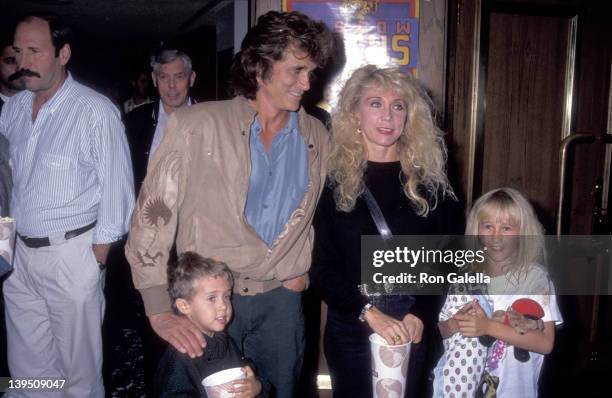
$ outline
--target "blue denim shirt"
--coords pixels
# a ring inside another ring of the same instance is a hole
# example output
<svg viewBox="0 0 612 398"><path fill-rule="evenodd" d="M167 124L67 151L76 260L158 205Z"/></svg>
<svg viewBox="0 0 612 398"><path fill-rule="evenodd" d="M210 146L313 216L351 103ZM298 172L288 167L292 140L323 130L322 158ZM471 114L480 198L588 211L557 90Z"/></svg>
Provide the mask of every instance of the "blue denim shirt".
<svg viewBox="0 0 612 398"><path fill-rule="evenodd" d="M251 173L245 211L246 219L264 241L271 247L289 219L294 210L298 207L306 191L309 179L307 151L305 142L299 131L297 112L291 112L288 123L273 139L269 153L267 153L260 137L262 130L257 117L250 128Z"/></svg>

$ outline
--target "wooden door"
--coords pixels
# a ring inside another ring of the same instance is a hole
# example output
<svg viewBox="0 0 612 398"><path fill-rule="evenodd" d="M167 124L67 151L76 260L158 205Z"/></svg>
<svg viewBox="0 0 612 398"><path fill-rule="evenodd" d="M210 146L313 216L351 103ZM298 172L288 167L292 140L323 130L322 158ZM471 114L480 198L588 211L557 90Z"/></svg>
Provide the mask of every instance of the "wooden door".
<svg viewBox="0 0 612 398"><path fill-rule="evenodd" d="M479 102L482 124L480 129L481 141L476 153L478 166L475 170L474 192L475 196L501 186L510 186L522 190L539 210L545 224L551 225L556 203L555 196L559 171L558 144L570 131L564 131L564 120L568 112L565 98L572 93L566 82L567 75L572 73L574 59L572 55L574 44L570 38L575 35L575 15L539 15L510 13L492 6L483 8L482 40L483 74L479 80L485 97Z"/></svg>
<svg viewBox="0 0 612 398"><path fill-rule="evenodd" d="M576 234L610 233L607 209L609 200L610 150L606 150L606 134L612 133L609 120L612 101L610 90L612 34L610 19L612 11L609 1L538 0L490 1L484 0L451 0L449 5L448 56L448 80L446 112L446 130L449 134L450 170L455 185L465 198L468 206L483 193L496 187L509 186L524 192L536 208L538 215L549 233L555 234L559 202L564 204L562 233ZM612 348L597 342L610 341L610 300L583 296L562 298L567 325L558 333L558 344L541 379L543 396L566 396L569 391L581 391L579 381L596 379L596 373L610 364ZM559 187L561 141L578 133L585 133L594 137L588 143L581 141L569 148L566 189L561 193Z"/></svg>
<svg viewBox="0 0 612 398"><path fill-rule="evenodd" d="M558 202L559 148L562 139L575 132L605 134L610 74L610 28L605 16L609 6L603 2L567 1L546 1L545 5L522 1L453 0L450 5L448 91L446 120L453 160L451 174L456 177L455 184L470 203L481 194L495 187L510 186L520 189L535 203L548 231L553 233ZM591 233L593 220L590 210L584 210L587 202L592 209L597 177L603 177L605 156L602 145L576 146L569 201L571 209L565 232Z"/></svg>

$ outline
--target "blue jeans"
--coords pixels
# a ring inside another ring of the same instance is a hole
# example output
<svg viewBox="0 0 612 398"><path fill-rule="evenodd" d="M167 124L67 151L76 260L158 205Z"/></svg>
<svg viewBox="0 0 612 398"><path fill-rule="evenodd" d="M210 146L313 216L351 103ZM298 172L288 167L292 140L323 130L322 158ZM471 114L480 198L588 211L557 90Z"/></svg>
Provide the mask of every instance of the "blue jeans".
<svg viewBox="0 0 612 398"><path fill-rule="evenodd" d="M277 398L292 398L295 394L295 390L300 373L303 359L305 342L304 335L304 320L302 306L302 293L292 291L281 286L268 292L251 296L234 295L232 299L234 311L234 318L228 330L230 335L242 350L244 355L255 363L257 375L267 380L273 385Z"/></svg>
<svg viewBox="0 0 612 398"><path fill-rule="evenodd" d="M372 396L371 352L368 338L372 331L367 325L352 317L329 308L324 340L324 349L332 381L334 398L367 398ZM425 347L422 343L412 345L407 381L406 397L416 397L420 394L416 392L417 386L422 381L425 356ZM409 312L415 301L414 297L410 296L389 295L375 298L372 302L376 307L386 314L400 320Z"/></svg>

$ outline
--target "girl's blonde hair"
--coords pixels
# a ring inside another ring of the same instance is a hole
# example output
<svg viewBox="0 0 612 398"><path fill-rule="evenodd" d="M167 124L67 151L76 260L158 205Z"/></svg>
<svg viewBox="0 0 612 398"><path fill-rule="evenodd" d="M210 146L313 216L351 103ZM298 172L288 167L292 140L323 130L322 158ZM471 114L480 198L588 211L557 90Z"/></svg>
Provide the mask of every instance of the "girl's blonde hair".
<svg viewBox="0 0 612 398"><path fill-rule="evenodd" d="M529 266L537 264L543 264L545 260L544 230L528 200L516 189L505 187L490 191L483 195L476 201L469 214L466 225L466 235L478 235L479 223L485 219L494 220L505 220L518 229L520 237L519 242L519 248L512 262L512 268L507 270L507 276L515 278L517 282L526 276Z"/></svg>
<svg viewBox="0 0 612 398"><path fill-rule="evenodd" d="M364 189L363 177L367 164L367 152L362 134L358 133L359 125L356 113L364 92L372 88L389 89L401 96L407 108L407 120L403 131L398 141L399 155L403 174L402 181L404 193L412 203L420 216L426 216L430 210L437 206L438 194L454 196L446 175L445 169L447 154L441 131L435 126L431 111L431 101L412 76L403 72L400 68L387 68L381 69L373 65L367 65L356 70L347 82L341 92L337 111L332 118L332 148L328 165L328 174L335 187L334 195L338 211L350 212Z"/></svg>

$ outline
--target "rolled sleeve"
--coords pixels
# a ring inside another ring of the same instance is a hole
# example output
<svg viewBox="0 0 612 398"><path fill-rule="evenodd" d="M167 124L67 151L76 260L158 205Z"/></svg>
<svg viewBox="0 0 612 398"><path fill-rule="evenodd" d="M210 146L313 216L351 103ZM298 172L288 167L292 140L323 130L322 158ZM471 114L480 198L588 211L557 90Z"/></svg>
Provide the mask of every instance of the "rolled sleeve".
<svg viewBox="0 0 612 398"><path fill-rule="evenodd" d="M97 244L102 244L114 242L118 240L127 233L128 225L135 201L134 196L133 175L128 145L123 126L116 111L99 121L93 135L93 157L95 161L95 171L100 185L100 197L96 228L94 229L93 242Z"/></svg>

